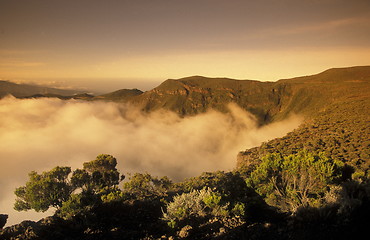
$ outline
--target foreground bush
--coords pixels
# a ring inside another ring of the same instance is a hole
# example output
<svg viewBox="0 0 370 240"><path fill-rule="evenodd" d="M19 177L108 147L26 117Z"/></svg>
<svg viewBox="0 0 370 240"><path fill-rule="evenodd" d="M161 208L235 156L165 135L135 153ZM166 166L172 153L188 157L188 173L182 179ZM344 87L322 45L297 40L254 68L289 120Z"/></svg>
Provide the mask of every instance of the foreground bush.
<svg viewBox="0 0 370 240"><path fill-rule="evenodd" d="M222 204L222 196L217 192L212 191L210 188L204 188L200 190L194 190L189 193L184 193L180 195L174 197L173 201L167 205L167 212L163 214L163 219L168 222L171 227L173 227L179 222L184 220L188 220L192 218L200 218L223 217L228 217L231 213L228 209L229 203ZM234 213L239 214L244 214L244 207L240 202L236 209Z"/></svg>
<svg viewBox="0 0 370 240"><path fill-rule="evenodd" d="M319 207L324 203L326 193L329 191L328 186L335 183L336 180L340 178L341 174L340 170L343 166L342 162L335 161L324 156L324 154L313 154L306 151L301 152L287 156L283 156L279 154L269 154L262 158L262 161L250 175L247 181L248 185L256 190L260 195L264 197L269 204L277 207L284 211L294 212L301 207Z"/></svg>
<svg viewBox="0 0 370 240"><path fill-rule="evenodd" d="M33 209L38 212L44 212L51 207L57 208L57 214L65 218L69 218L80 212L85 210L102 200L109 199L113 193L117 191L119 182L125 177L121 176L116 168L117 162L113 156L105 154L97 155L95 160L83 163L83 169L77 169L71 174L71 167L56 167L49 171L46 171L40 174L34 171L29 174L29 181L24 185L15 189L16 201L14 207L16 211L23 211Z"/></svg>

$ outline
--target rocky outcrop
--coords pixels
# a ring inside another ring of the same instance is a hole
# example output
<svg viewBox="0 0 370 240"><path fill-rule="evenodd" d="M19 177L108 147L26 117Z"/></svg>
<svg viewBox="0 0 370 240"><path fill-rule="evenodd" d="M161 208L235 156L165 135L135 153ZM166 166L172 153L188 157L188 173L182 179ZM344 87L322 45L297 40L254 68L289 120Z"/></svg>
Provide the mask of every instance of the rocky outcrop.
<svg viewBox="0 0 370 240"><path fill-rule="evenodd" d="M3 239L17 239L21 240L26 239L32 239L36 237L37 237L37 233L38 225L36 222L30 221L24 221L19 224L8 227L0 231L0 238Z"/></svg>
<svg viewBox="0 0 370 240"><path fill-rule="evenodd" d="M5 225L7 221L8 217L8 215L4 214L0 214L0 229L2 229Z"/></svg>

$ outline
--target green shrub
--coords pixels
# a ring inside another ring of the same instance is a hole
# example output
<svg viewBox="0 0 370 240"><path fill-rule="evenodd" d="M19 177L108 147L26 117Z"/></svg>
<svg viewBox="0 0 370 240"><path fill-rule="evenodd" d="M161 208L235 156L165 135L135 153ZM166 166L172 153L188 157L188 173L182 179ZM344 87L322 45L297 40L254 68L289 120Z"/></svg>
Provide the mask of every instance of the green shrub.
<svg viewBox="0 0 370 240"><path fill-rule="evenodd" d="M96 205L101 203L101 200L94 195L93 194L83 193L85 194L80 193L78 194L72 194L68 200L64 202L63 203L62 207L56 211L56 215L65 219L69 219L79 214L87 213L88 212Z"/></svg>
<svg viewBox="0 0 370 240"><path fill-rule="evenodd" d="M144 174L140 173L135 173L134 175L130 176L128 181L123 184L123 191L129 198L137 200L153 200L157 198L163 198L167 196L168 192L172 187L172 182L167 176L160 178L154 177L147 173Z"/></svg>
<svg viewBox="0 0 370 240"><path fill-rule="evenodd" d="M328 191L328 187L341 177L341 169L343 166L342 162L335 161L329 158L325 157L323 153L317 154L313 154L306 151L301 152L287 156L283 156L279 154L269 154L262 158L261 162L251 174L246 183L251 187L255 188L258 193L265 198L267 203L277 207L284 211L294 212L300 207L318 207L323 204L325 195Z"/></svg>
<svg viewBox="0 0 370 240"><path fill-rule="evenodd" d="M203 173L199 176L188 179L183 182L176 184L179 189L183 192L189 192L193 190L199 190L205 187L209 187L214 191L220 193L224 202L230 202L230 203L238 201L241 202L247 201L247 199L254 195L254 190L248 187L243 177L237 172L228 172L218 171L216 172L207 172Z"/></svg>
<svg viewBox="0 0 370 240"><path fill-rule="evenodd" d="M216 206L220 204L221 198L222 197L218 194L213 193L208 196L205 196L205 198L203 200L207 207L211 208L212 209L216 207Z"/></svg>
<svg viewBox="0 0 370 240"><path fill-rule="evenodd" d="M125 199L125 195L120 189L116 188L111 190L105 194L104 193L101 197L101 200L106 203L109 202L113 201L117 201L124 200Z"/></svg>
<svg viewBox="0 0 370 240"><path fill-rule="evenodd" d="M242 202L237 202L234 206L232 210L231 209L231 213L235 216L240 217L245 217L246 213L246 211L245 204L241 203Z"/></svg>
<svg viewBox="0 0 370 240"><path fill-rule="evenodd" d="M227 209L227 205L221 205L221 197L218 192L214 192L209 188L204 188L200 190L194 190L189 193L184 193L180 195L175 196L172 202L167 205L167 211L163 215L163 219L168 222L170 226L175 226L175 222L181 221L193 217L222 216L226 216L228 213Z"/></svg>

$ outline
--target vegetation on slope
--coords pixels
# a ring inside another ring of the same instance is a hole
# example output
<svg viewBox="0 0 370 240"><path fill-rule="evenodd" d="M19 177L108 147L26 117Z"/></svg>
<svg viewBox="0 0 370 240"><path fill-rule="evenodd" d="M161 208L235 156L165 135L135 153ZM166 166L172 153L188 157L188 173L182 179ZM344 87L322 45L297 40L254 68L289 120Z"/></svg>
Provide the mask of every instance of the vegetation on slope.
<svg viewBox="0 0 370 240"><path fill-rule="evenodd" d="M296 153L302 149L305 149L311 152L324 152L326 156L344 162L346 166L347 175L354 174L357 178L370 177L370 124L370 112L369 108L370 104L370 98L366 99L353 100L329 106L325 110L318 113L316 118L307 121L297 129L287 134L286 136L263 143L261 146L241 152L238 156L238 167L250 171L254 165L258 163L257 159L269 153L277 152L281 154L287 155Z"/></svg>
<svg viewBox="0 0 370 240"><path fill-rule="evenodd" d="M197 76L174 80L168 80L152 90L125 100L138 105L145 111L153 111L159 109L167 109L175 112L182 116L195 114L207 111L209 109L215 109L223 112L227 111L227 104L231 102L238 104L239 106L255 115L261 125L270 122L283 119L292 114L301 114L309 118L313 117L319 112L326 109L329 105L341 102L346 98L355 97L353 94L363 98L368 95L370 78L370 66L359 67L335 69L331 69L319 74L310 76L296 78L274 82L264 82L245 80L236 80L225 78L209 78Z"/></svg>
<svg viewBox="0 0 370 240"><path fill-rule="evenodd" d="M33 209L37 211L44 211L51 207L56 207L55 215L36 222L25 221L18 225L8 227L0 231L0 238L5 239L272 239L333 238L340 239L359 236L367 231L369 220L367 216L370 212L370 182L366 177L360 181L351 178L343 179L343 164L321 154L314 154L306 151L287 156L276 153L264 156L258 166L249 174L236 171L207 173L175 184L167 177L159 178L146 174L135 173L118 189L118 184L123 178L115 167L117 162L114 157L104 154L97 156L96 160L84 163L83 169L76 169L73 173L69 167L58 167L40 174L31 171L29 180L25 185L16 189L17 202L14 207L19 210Z"/></svg>

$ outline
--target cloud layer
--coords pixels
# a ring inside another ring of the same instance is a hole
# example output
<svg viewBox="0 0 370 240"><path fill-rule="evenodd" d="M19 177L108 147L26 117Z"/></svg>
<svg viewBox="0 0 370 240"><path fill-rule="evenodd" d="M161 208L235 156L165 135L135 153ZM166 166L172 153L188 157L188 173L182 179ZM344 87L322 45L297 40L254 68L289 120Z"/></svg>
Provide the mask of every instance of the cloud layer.
<svg viewBox="0 0 370 240"><path fill-rule="evenodd" d="M118 161L118 167L121 173L148 172L157 176L166 175L175 180L180 180L187 177L195 176L205 171L224 170L232 170L235 166L237 153L241 150L258 145L262 142L273 138L282 136L298 126L301 120L297 117L293 117L285 121L258 128L254 116L234 105L230 105L230 114L224 114L214 111L210 111L204 114L182 118L171 112L159 111L148 114L142 113L133 107L116 103L94 102L64 101L57 99L34 99L22 100L10 97L0 100L0 187L0 213L9 213L8 225L13 224L25 219L37 219L46 214L24 213L16 213L12 208L14 200L13 192L16 187L24 185L27 180L27 174L33 170L40 172L51 169L56 166L70 166L74 168L81 168L83 162L93 160L98 154L105 153L115 156Z"/></svg>

